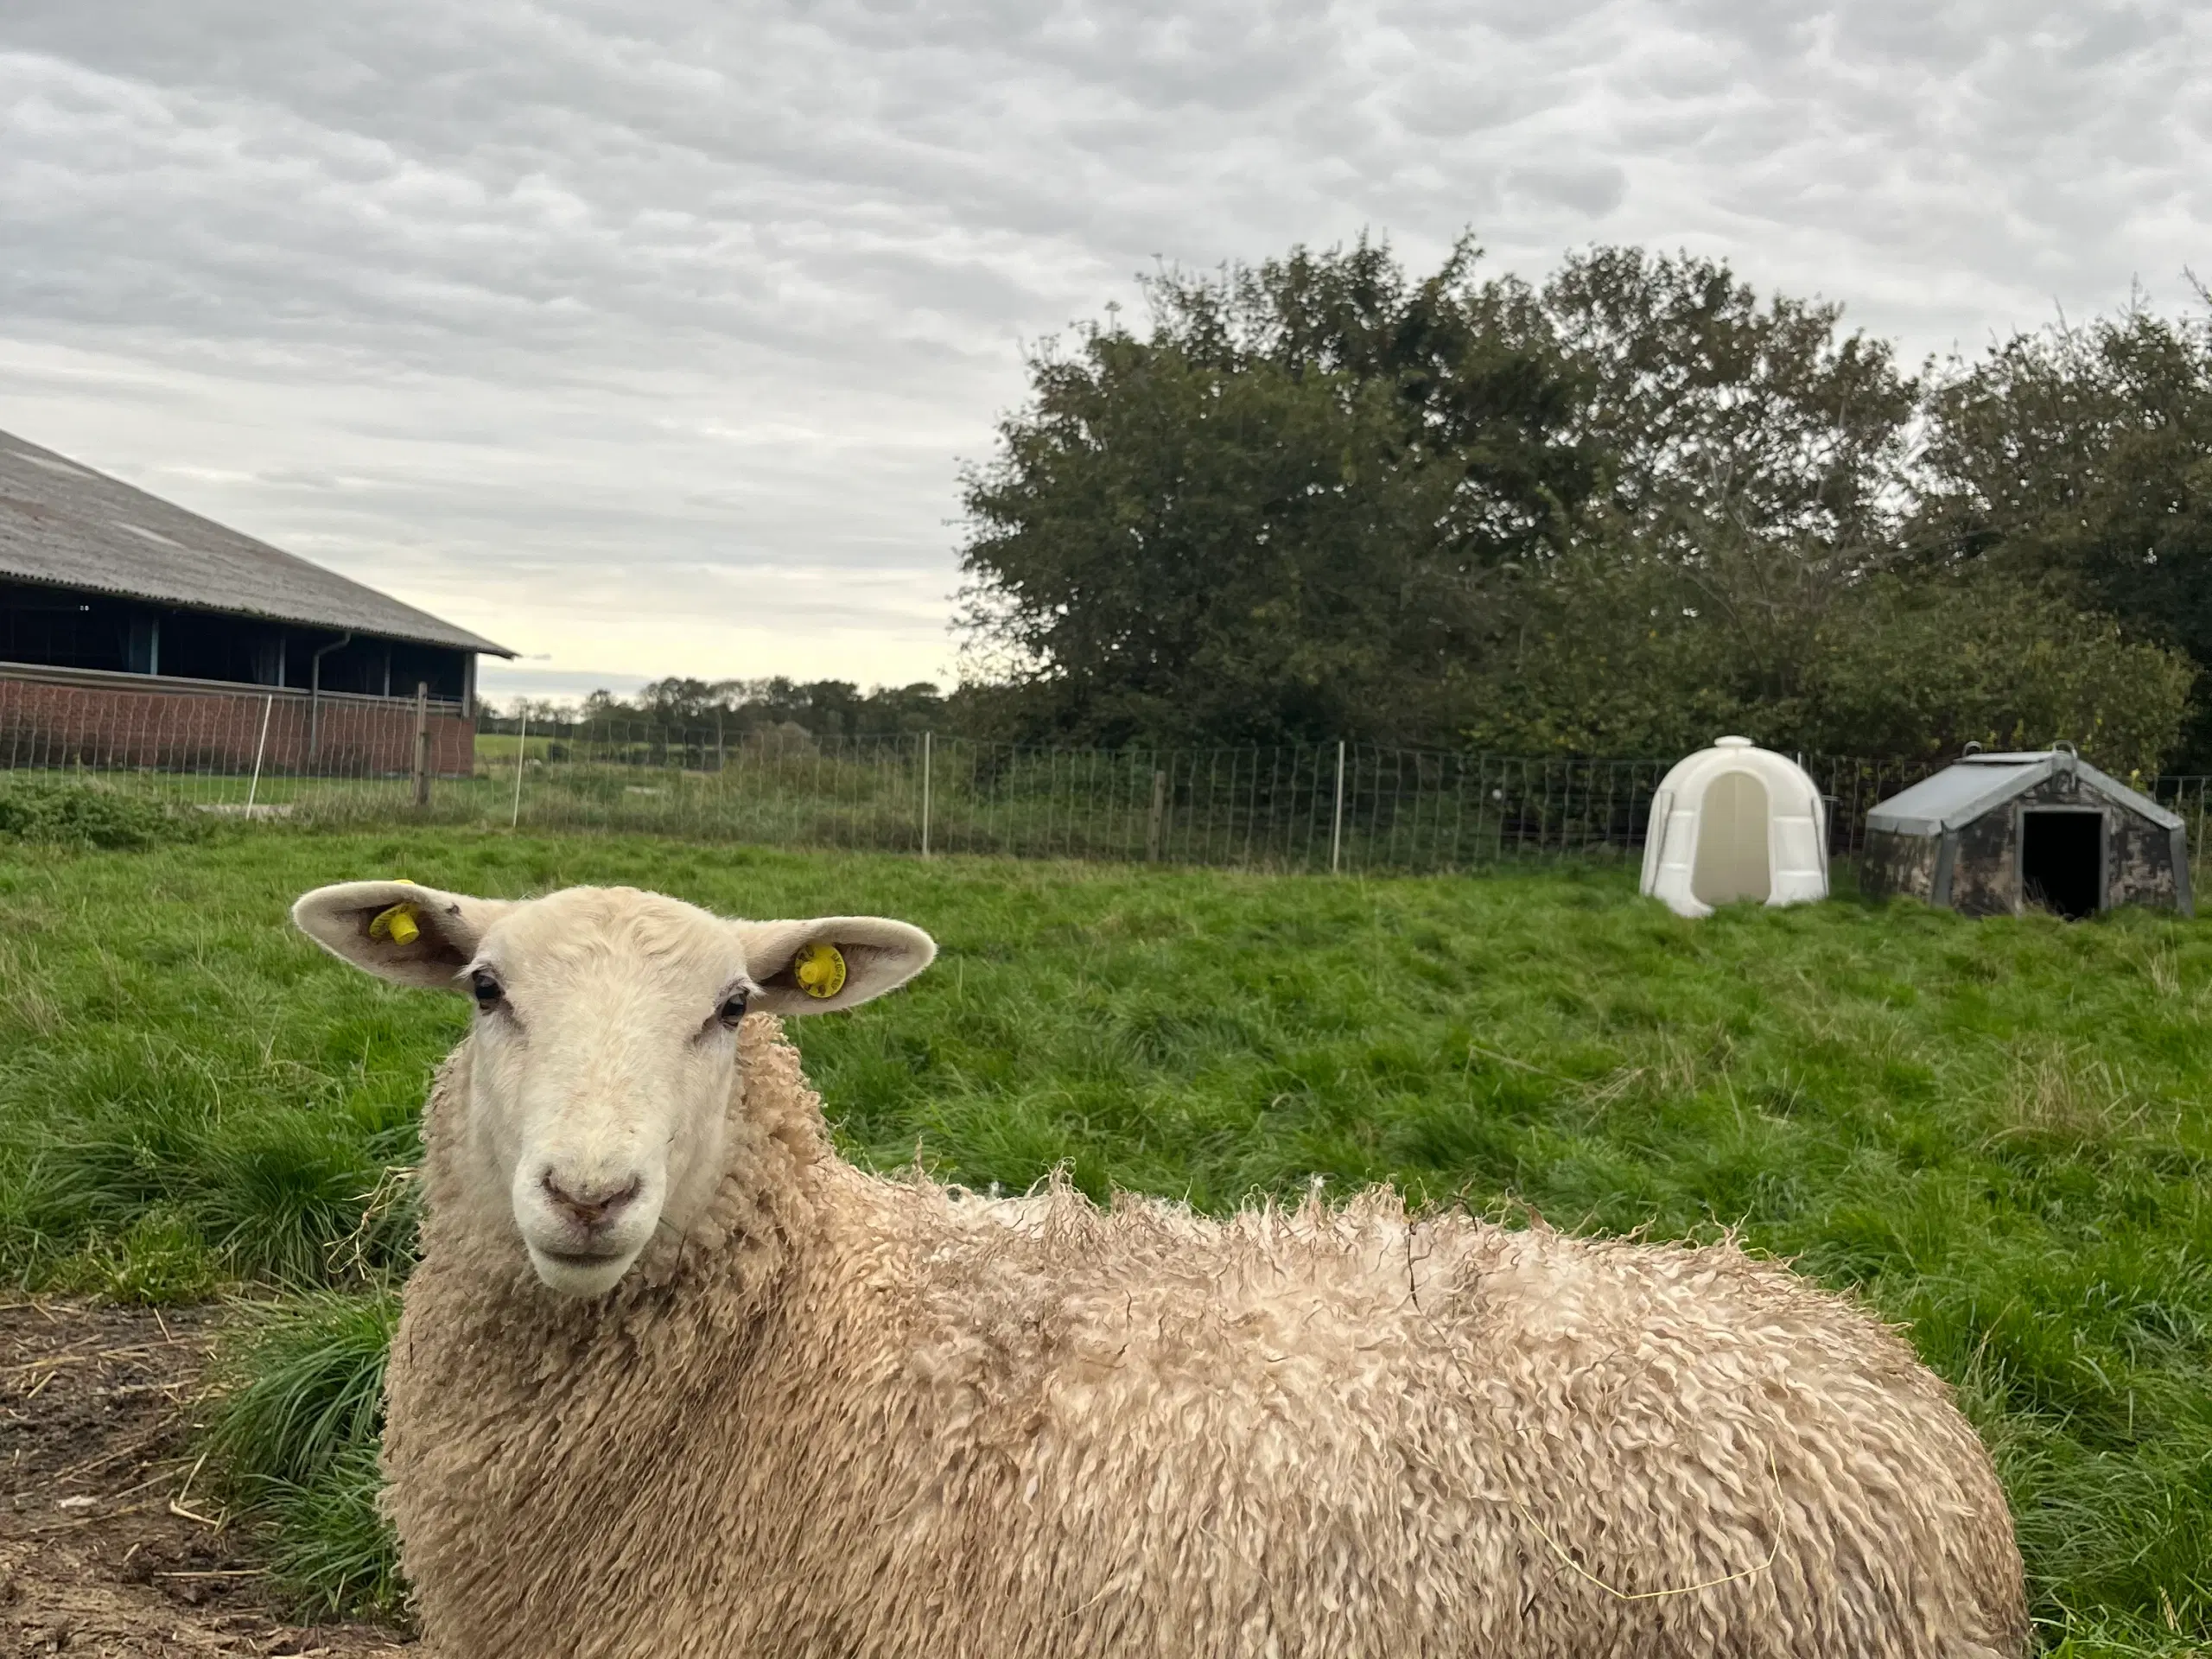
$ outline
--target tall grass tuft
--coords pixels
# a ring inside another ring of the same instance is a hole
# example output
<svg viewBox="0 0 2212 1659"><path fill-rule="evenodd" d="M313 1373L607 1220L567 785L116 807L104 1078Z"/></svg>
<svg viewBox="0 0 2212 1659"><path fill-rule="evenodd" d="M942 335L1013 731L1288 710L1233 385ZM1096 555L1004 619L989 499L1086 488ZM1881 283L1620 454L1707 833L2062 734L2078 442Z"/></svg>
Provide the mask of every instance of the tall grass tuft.
<svg viewBox="0 0 2212 1659"><path fill-rule="evenodd" d="M227 1494L266 1529L270 1573L305 1611L323 1614L357 1611L397 1613L403 1594L391 1531L376 1507L383 1376L399 1306L396 1291L380 1288L360 1293L315 1292L253 1306L239 1336L219 1357L206 1446Z"/></svg>
<svg viewBox="0 0 2212 1659"><path fill-rule="evenodd" d="M76 1050L36 1052L0 1067L0 1098L37 1103L0 1133L0 1266L22 1282L81 1286L86 1269L73 1255L95 1262L156 1216L181 1227L207 1259L208 1285L219 1278L302 1287L401 1269L411 1239L411 1213L377 1201L395 1166L413 1163L417 1135L408 1115L362 1109L334 1096L327 1079L270 1062L238 1071L169 1033L93 1033Z"/></svg>

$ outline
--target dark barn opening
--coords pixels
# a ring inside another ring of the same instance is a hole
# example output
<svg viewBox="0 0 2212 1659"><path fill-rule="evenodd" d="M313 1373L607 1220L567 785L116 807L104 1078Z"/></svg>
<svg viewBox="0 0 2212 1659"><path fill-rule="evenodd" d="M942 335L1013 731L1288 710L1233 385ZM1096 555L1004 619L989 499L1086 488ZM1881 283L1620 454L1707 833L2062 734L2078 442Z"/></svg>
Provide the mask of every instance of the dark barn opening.
<svg viewBox="0 0 2212 1659"><path fill-rule="evenodd" d="M2094 810L2024 810L2021 819L2021 881L2024 899L2050 909L2068 919L2082 919L2096 914L2104 902L2103 818Z"/></svg>
<svg viewBox="0 0 2212 1659"><path fill-rule="evenodd" d="M106 594L0 580L0 662L380 696L410 697L420 683L435 700L463 702L468 691L468 652L441 645L134 601Z"/></svg>

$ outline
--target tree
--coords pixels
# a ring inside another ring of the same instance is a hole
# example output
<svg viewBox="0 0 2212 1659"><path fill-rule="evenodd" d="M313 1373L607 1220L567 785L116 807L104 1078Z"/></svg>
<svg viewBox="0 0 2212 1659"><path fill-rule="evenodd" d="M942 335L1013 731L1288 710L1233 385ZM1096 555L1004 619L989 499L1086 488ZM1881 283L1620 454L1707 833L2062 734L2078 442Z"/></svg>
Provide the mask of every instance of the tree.
<svg viewBox="0 0 2212 1659"><path fill-rule="evenodd" d="M1578 422L1587 448L1604 456L1604 486L1578 526L1578 558L1563 563L1560 578L1618 582L1620 563L1660 567L1647 577L1675 595L1666 631L1726 635L1681 659L1700 677L1676 688L1687 703L1712 702L1711 664L1723 658L1730 664L1727 697L1754 702L1791 698L1814 635L1832 607L1892 556L1916 385L1899 372L1888 344L1842 330L1840 306L1777 296L1764 302L1722 262L1615 247L1571 258L1541 290L1544 315L1589 387Z"/></svg>
<svg viewBox="0 0 2212 1659"><path fill-rule="evenodd" d="M1020 708L1040 734L1183 742L1360 738L1430 744L1463 741L1530 650L1574 650L1582 636L1547 635L1562 582L1668 589L1671 637L1694 622L1673 700L1702 709L1786 696L1826 607L1891 556L1914 390L1885 344L1840 332L1839 307L1758 296L1719 262L1605 248L1573 259L1540 290L1508 278L1475 283L1473 246L1464 242L1433 277L1410 282L1382 246L1365 242L1198 280L1165 275L1150 284L1154 326L1143 340L1116 326L1086 331L1078 353L1033 359L1032 404L1002 426L1001 455L968 475L970 640L996 648ZM1730 665L1725 688L1701 678L1719 652ZM1558 709L1560 740L1590 722Z"/></svg>
<svg viewBox="0 0 2212 1659"><path fill-rule="evenodd" d="M1166 272L1148 284L1153 322L1142 336L1112 321L1031 359L1032 398L1002 424L997 455L966 474L969 643L996 656L995 683L963 687L957 708L1005 735L1158 746L1348 739L1557 753L1672 753L1732 728L1788 745L1931 759L1966 741L2075 741L2123 768L2153 767L2182 727L2192 654L2212 652L2212 333L2142 315L2023 339L1923 385L1900 371L1888 343L1846 329L1837 304L1758 294L1720 261L1605 247L1571 258L1543 285L1474 278L1475 249L1464 242L1433 277L1410 280L1382 245L1366 242L1197 279Z"/></svg>
<svg viewBox="0 0 2212 1659"><path fill-rule="evenodd" d="M1802 702L1776 736L1811 751L1935 760L1956 755L1970 740L1990 748L2044 748L2063 740L2120 776L2156 773L2181 734L2196 670L2180 652L2131 637L2113 617L2083 610L2066 592L1987 567L1911 577L1887 574L1862 585L1828 616L1807 666Z"/></svg>
<svg viewBox="0 0 2212 1659"><path fill-rule="evenodd" d="M1112 744L1312 741L1342 736L1414 741L1446 729L1493 619L1491 578L1573 513L1589 485L1586 457L1557 434L1574 407L1558 354L1507 325L1497 294L1473 283L1469 246L1426 283L1410 283L1384 249L1366 243L1199 280L1164 274L1149 285L1154 325L1142 338L1116 322L1084 330L1072 353L1047 348L1031 359L1031 402L1001 424L1000 454L964 477L968 633L1007 666L1009 720L1022 734Z"/></svg>
<svg viewBox="0 0 2212 1659"><path fill-rule="evenodd" d="M798 728L816 737L849 737L917 734L944 722L946 700L936 685L925 682L897 687L879 686L864 692L854 683L833 680L801 683L780 677L708 682L674 676L647 683L627 702L601 690L587 699L586 717L617 721L642 719L664 728L687 730L718 728L729 737L766 728Z"/></svg>
<svg viewBox="0 0 2212 1659"><path fill-rule="evenodd" d="M1910 537L1916 556L1937 565L1983 562L2056 587L2083 606L2107 612L2133 633L2180 648L2199 668L2212 662L2212 310L2174 319L2153 315L2139 303L2116 317L2012 336L1974 363L1954 361L1929 398L1923 491ZM2212 708L2196 713L2182 739L2182 762L2194 769L2212 768Z"/></svg>

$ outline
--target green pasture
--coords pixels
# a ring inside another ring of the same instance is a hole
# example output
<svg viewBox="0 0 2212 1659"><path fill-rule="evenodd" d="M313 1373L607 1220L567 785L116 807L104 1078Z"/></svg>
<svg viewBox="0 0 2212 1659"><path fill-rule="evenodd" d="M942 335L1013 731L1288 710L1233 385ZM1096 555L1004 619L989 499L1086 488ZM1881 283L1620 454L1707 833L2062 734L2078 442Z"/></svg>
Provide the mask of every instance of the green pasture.
<svg viewBox="0 0 2212 1659"><path fill-rule="evenodd" d="M518 748L525 747L528 759L541 763L548 760L559 739L548 735L522 736L477 731L474 738L474 752L476 772L480 776L494 776L503 773L512 781Z"/></svg>
<svg viewBox="0 0 2212 1659"><path fill-rule="evenodd" d="M794 1027L849 1156L885 1168L921 1157L941 1177L1019 1191L1061 1164L1091 1193L1135 1187L1220 1211L1253 1195L1394 1179L1423 1201L1585 1230L1707 1237L1725 1230L1872 1300L1953 1382L1997 1455L2014 1503L2047 1643L2068 1655L2196 1652L2212 1639L2212 931L2159 915L1970 922L1906 904L1735 911L1690 924L1640 899L1618 865L1395 880L1268 876L1128 866L801 854L633 836L558 836L457 828L341 832L216 823L171 842L157 820L117 851L0 836L0 1269L18 1287L152 1301L235 1296L243 1314L212 1436L233 1501L266 1526L272 1562L304 1599L372 1605L397 1595L372 1497L376 1379L410 1249L416 1111L431 1067L465 1027L461 1000L385 988L321 956L285 924L289 899L322 881L389 874L499 896L588 881L645 885L734 914L893 913L930 929L944 954L921 982L878 1006Z"/></svg>

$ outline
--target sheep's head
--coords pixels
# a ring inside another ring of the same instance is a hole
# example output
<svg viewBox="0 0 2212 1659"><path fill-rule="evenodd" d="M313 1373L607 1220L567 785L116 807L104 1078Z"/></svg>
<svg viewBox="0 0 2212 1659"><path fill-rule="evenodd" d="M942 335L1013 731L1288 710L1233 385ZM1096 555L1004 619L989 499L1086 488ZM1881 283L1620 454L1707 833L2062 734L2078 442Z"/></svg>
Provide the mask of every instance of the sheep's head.
<svg viewBox="0 0 2212 1659"><path fill-rule="evenodd" d="M295 923L333 954L390 982L469 995L476 1009L467 1053L469 1108L463 1134L471 1176L507 1203L537 1274L556 1292L594 1296L615 1286L664 1221L680 1231L711 1196L724 1168L726 1113L738 1063L737 1024L747 1010L788 1014L841 1011L896 988L930 963L935 947L926 933L899 921L864 917L761 922L725 919L677 900L627 888L572 888L529 901L487 901L403 882L375 881L321 887L297 900Z"/></svg>

